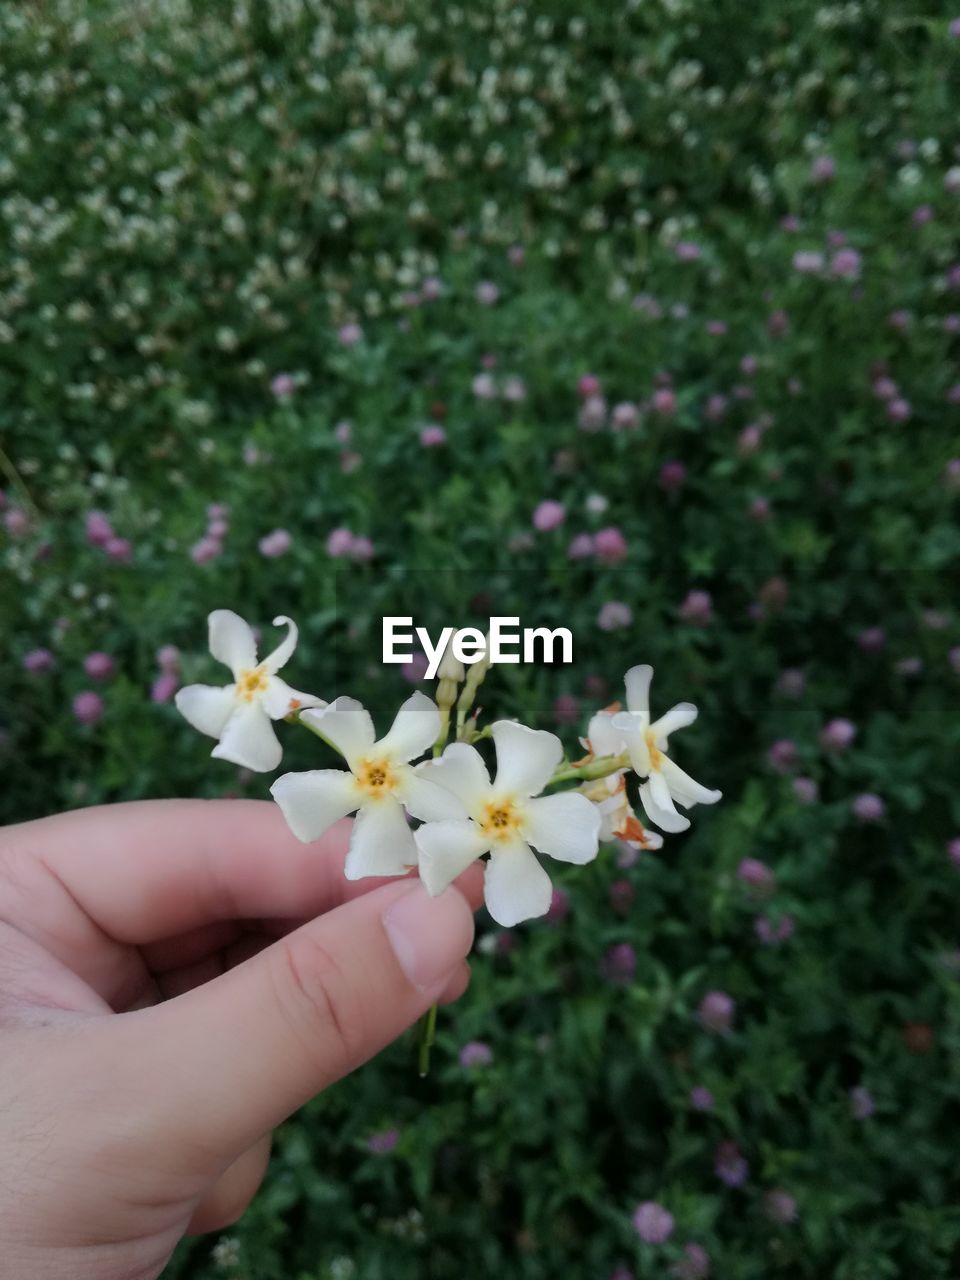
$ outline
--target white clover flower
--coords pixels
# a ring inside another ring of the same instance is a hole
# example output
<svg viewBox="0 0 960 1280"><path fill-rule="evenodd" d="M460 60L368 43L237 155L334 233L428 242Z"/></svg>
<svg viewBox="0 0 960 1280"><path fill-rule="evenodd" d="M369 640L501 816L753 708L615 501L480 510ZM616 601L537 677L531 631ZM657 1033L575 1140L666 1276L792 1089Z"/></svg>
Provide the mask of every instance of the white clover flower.
<svg viewBox="0 0 960 1280"><path fill-rule="evenodd" d="M231 610L215 610L208 616L209 646L212 656L232 670L234 682L226 686L190 685L178 691L175 700L177 708L195 729L219 740L211 756L230 761L258 772L274 770L281 761L282 749L270 722L302 707L325 706L323 700L290 687L275 674L291 658L297 643L298 629L291 619L280 615L273 620L275 626L288 625L288 634L273 652L258 663L256 641L252 628Z"/></svg>
<svg viewBox="0 0 960 1280"><path fill-rule="evenodd" d="M650 820L667 832L682 832L690 826L689 819L677 812L675 802L687 807L700 803L715 804L723 794L718 790L710 790L695 781L666 755L669 735L676 730L692 724L699 713L692 703L678 703L652 724L649 709L649 689L654 670L648 665L638 665L629 670L625 677L628 710L612 716L609 728L622 735L621 740L629 754L631 766L644 781L640 790L641 801Z"/></svg>
<svg viewBox="0 0 960 1280"><path fill-rule="evenodd" d="M463 808L451 793L410 765L434 743L440 731L440 713L435 703L418 690L402 704L388 734L377 742L372 717L355 699L340 697L323 710L306 712L300 717L345 757L348 770L326 769L283 774L270 789L293 833L304 842L317 840L338 820L356 811L345 867L346 879L403 874L417 863L416 845L404 814L404 805L413 817L424 820L462 817Z"/></svg>
<svg viewBox="0 0 960 1280"><path fill-rule="evenodd" d="M421 773L440 782L463 803L466 818L428 823L416 832L421 877L429 893L438 894L483 853L491 854L485 870L485 899L488 910L500 925L509 926L546 913L551 903L552 883L530 847L557 859L578 864L588 863L597 855L601 815L587 798L573 791L539 797L563 757L563 746L555 734L500 720L491 726L497 757L497 780L492 784L479 751L463 742L449 745L439 759L421 766Z"/></svg>

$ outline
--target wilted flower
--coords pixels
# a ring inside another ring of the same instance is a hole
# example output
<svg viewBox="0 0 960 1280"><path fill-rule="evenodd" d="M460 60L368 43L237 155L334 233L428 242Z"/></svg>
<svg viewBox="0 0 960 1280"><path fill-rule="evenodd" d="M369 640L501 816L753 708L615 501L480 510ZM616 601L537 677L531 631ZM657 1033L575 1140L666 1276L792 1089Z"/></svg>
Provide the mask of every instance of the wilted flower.
<svg viewBox="0 0 960 1280"><path fill-rule="evenodd" d="M458 799L466 816L455 820L429 821L416 832L422 880L431 894L439 893L484 852L491 855L485 867L485 898L488 911L499 924L509 926L546 913L550 906L552 885L530 846L562 861L583 864L597 857L600 815L586 797L570 791L544 797L540 796L563 757L563 745L555 735L503 719L492 724L492 732L497 758L496 782L492 782L478 750L460 741L447 746L440 758L421 765L420 775L438 783Z"/></svg>
<svg viewBox="0 0 960 1280"><path fill-rule="evenodd" d="M191 685L179 690L175 705L194 728L218 740L211 756L228 760L257 772L270 771L279 765L283 753L270 721L282 718L294 710L325 705L320 698L294 690L275 674L292 657L297 641L297 628L290 618L281 615L274 619L274 626L288 625L288 634L273 653L258 663L256 639L250 626L234 612L222 609L213 611L208 618L210 651L213 657L231 668L234 682L222 687Z"/></svg>

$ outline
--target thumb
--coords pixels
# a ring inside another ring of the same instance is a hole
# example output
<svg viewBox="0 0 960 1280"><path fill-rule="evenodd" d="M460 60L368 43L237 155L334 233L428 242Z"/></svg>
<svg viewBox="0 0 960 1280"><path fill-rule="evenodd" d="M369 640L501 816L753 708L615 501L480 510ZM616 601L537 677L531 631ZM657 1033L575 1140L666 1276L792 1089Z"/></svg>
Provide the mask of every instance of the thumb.
<svg viewBox="0 0 960 1280"><path fill-rule="evenodd" d="M473 944L474 916L464 896L453 886L433 899L417 879L376 888L296 930L229 972L165 1004L111 1019L118 1035L111 1075L119 1076L128 1090L134 1079L146 1112L140 1118L158 1143L183 1144L214 1165L250 1145L322 1089L363 1063L406 1029L441 996Z"/></svg>

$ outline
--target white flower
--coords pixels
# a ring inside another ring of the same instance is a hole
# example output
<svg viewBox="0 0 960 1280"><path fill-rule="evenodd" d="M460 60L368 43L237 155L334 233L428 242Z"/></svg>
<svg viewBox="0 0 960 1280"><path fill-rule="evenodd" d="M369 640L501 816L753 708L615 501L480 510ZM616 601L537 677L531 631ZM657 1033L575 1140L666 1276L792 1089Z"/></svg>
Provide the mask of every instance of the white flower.
<svg viewBox="0 0 960 1280"><path fill-rule="evenodd" d="M297 643L298 629L291 619L280 615L273 620L275 626L288 625L288 633L274 652L258 663L256 640L251 627L235 613L228 610L215 610L208 616L209 646L211 655L231 669L235 682L226 686L190 685L179 690L174 701L177 708L195 729L219 740L211 756L231 761L258 772L274 770L281 761L282 749L270 722L302 707L324 706L323 700L292 688L275 674L291 658Z"/></svg>
<svg viewBox="0 0 960 1280"><path fill-rule="evenodd" d="M463 803L466 818L428 823L416 832L421 877L430 894L438 894L483 853L491 854L485 870L485 900L492 917L504 927L547 913L552 897L551 882L530 846L557 859L582 865L597 855L601 815L586 797L571 791L537 799L562 759L563 747L556 735L500 720L491 727L497 755L497 780L492 784L480 753L465 743L450 744L439 759L421 766L421 773L437 780Z"/></svg>
<svg viewBox="0 0 960 1280"><path fill-rule="evenodd" d="M603 844L618 838L636 848L659 849L663 844L663 837L649 830L642 824L630 805L626 788L626 769L620 769L602 778L585 783L580 788L580 792L595 803L601 815L600 839ZM581 740L593 757L620 755L626 748L626 736L613 725L614 718L621 709L621 703L615 702L605 710L595 713L589 724L586 738Z"/></svg>
<svg viewBox="0 0 960 1280"><path fill-rule="evenodd" d="M440 731L440 713L435 703L418 691L403 703L388 734L376 742L373 722L368 712L355 699L340 697L323 710L305 712L301 717L344 756L349 770L327 769L283 774L270 789L293 833L304 842L316 841L338 820L357 811L345 865L346 879L403 874L417 862L416 846L404 813L404 805L412 816L422 820L455 818L463 815L463 807L449 791L425 777L408 763L422 755L435 741Z"/></svg>
<svg viewBox="0 0 960 1280"><path fill-rule="evenodd" d="M649 691L653 670L648 664L630 668L625 677L628 710L612 716L610 728L621 734L633 768L644 781L640 790L641 801L650 820L667 832L682 832L690 826L689 819L677 812L675 802L689 808L697 803L712 804L721 798L721 791L707 789L693 779L666 755L669 734L693 723L697 717L697 709L692 703L678 703L655 722L650 722Z"/></svg>

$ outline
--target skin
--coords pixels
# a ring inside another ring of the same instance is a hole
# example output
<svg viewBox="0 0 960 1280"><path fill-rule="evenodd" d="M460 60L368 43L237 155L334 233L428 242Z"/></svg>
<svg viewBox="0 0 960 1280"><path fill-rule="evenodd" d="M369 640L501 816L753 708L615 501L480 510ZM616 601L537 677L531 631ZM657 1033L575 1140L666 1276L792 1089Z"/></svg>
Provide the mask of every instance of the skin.
<svg viewBox="0 0 960 1280"><path fill-rule="evenodd" d="M304 846L290 834L276 806L265 801L187 801L136 802L69 813L0 830L0 1271L21 1280L146 1280L159 1275L183 1234L220 1228L239 1218L264 1178L272 1129L311 1097L364 1062L416 1021L434 1002L458 999L469 982L467 955L483 890L479 865L434 900L411 878L347 882L342 874L350 823L339 823L323 841Z"/></svg>

